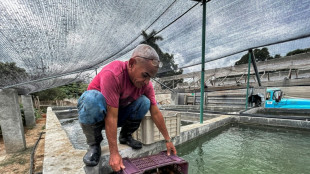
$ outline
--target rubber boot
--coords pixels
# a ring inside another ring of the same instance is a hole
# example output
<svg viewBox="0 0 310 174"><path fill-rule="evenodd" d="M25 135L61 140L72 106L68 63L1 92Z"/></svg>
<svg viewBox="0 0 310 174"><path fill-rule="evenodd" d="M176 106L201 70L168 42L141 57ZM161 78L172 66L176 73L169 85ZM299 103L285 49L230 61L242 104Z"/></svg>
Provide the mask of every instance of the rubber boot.
<svg viewBox="0 0 310 174"><path fill-rule="evenodd" d="M102 122L100 122L93 125L80 124L85 135L87 140L87 143L89 146L87 153L84 155L83 160L86 166L96 166L99 162L101 155L101 148L100 144L103 139L101 132L104 126L104 121Z"/></svg>
<svg viewBox="0 0 310 174"><path fill-rule="evenodd" d="M122 144L126 144L134 149L141 149L142 147L142 143L139 141L133 139L132 134L134 132L139 128L141 121L142 120L126 120L125 124L124 125L121 130L119 138L119 142Z"/></svg>

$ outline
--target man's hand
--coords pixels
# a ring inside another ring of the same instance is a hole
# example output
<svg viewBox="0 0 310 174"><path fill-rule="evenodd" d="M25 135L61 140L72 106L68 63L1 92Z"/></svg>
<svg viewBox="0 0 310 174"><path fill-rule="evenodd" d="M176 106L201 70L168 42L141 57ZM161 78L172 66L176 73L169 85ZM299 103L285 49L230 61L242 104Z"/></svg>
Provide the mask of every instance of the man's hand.
<svg viewBox="0 0 310 174"><path fill-rule="evenodd" d="M115 154L111 154L110 157L109 165L110 165L113 171L117 172L121 170L125 169L125 166L123 165L122 158L119 153Z"/></svg>
<svg viewBox="0 0 310 174"><path fill-rule="evenodd" d="M175 155L177 154L176 148L174 146L172 142L168 142L166 143L167 151L167 155L170 156L171 152Z"/></svg>
<svg viewBox="0 0 310 174"><path fill-rule="evenodd" d="M117 140L117 130L118 112L118 108L114 108L108 105L107 108L107 112L105 120L105 125L106 135L108 140L110 153L110 157L109 164L113 170L117 172L125 168L125 167L123 164L122 159L118 151Z"/></svg>

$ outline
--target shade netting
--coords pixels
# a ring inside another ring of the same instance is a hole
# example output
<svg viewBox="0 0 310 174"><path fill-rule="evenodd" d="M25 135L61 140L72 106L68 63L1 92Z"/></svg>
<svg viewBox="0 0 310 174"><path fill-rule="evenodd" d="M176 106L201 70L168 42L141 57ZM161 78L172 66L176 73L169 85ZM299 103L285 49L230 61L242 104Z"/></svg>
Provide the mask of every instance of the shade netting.
<svg viewBox="0 0 310 174"><path fill-rule="evenodd" d="M163 51L174 55L174 59L179 68L188 67L201 64L202 3L189 0L163 0L159 1L147 0L130 0L126 1L112 0L99 1L93 0L72 0L68 1L58 0L1 0L0 5L0 62L15 62L17 67L25 69L27 76L21 78L10 75L5 80L1 79L0 88L16 87L25 93L29 93L78 81L87 79L94 75L95 70L114 60L125 60L129 58L134 48L145 39L141 34L142 30L150 33L155 30L157 36L161 36L164 40L156 42ZM224 58L238 54L252 48L277 44L288 41L301 39L300 47L305 45L310 34L310 0L212 0L207 3L206 16L206 62ZM160 69L162 73L170 69Z"/></svg>

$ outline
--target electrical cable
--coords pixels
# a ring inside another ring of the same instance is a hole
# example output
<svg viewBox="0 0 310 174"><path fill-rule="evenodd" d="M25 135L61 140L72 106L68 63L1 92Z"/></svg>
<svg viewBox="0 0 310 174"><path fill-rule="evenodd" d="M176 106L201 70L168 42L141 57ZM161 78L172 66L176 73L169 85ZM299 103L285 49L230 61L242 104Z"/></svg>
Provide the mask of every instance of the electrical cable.
<svg viewBox="0 0 310 174"><path fill-rule="evenodd" d="M42 136L42 134L46 133L45 132L41 132L38 139L35 144L35 145L31 154L30 161L30 169L29 173L32 174L33 174L34 162L34 157L37 146Z"/></svg>
<svg viewBox="0 0 310 174"><path fill-rule="evenodd" d="M176 93L176 92L164 84L158 81L154 78L152 78L153 80L161 85L165 86L166 88L174 93Z"/></svg>

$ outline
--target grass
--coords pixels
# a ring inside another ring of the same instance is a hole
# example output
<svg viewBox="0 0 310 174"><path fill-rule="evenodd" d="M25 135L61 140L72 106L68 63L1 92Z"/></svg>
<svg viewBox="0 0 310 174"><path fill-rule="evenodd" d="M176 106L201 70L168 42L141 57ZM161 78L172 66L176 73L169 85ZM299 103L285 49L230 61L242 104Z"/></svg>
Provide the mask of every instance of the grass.
<svg viewBox="0 0 310 174"><path fill-rule="evenodd" d="M9 157L7 157L4 161L0 163L0 167L3 167L17 163L20 164L24 164L28 162L29 160L29 158L27 154L30 154L31 150L32 152L33 147L30 147L22 151L14 153Z"/></svg>
<svg viewBox="0 0 310 174"><path fill-rule="evenodd" d="M41 114L43 113L41 109L35 109L35 115L36 119L41 118L42 118L42 115Z"/></svg>

